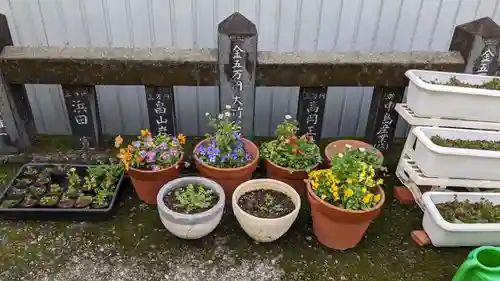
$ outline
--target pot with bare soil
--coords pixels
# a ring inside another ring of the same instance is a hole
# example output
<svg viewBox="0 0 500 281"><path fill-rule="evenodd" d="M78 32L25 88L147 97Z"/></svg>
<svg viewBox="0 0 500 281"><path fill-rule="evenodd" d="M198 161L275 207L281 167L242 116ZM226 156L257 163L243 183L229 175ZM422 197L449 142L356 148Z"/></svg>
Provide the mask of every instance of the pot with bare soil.
<svg viewBox="0 0 500 281"><path fill-rule="evenodd" d="M220 221L222 216L225 203L225 196L224 191L219 184L209 179L200 177L184 177L169 182L162 187L157 197L158 210L161 221L168 230L177 237L185 239L197 239L206 236L216 228Z"/></svg>
<svg viewBox="0 0 500 281"><path fill-rule="evenodd" d="M272 179L254 179L246 182L240 185L233 194L232 203L233 211L240 225L243 229L250 237L259 242L271 242L276 240L285 234L291 226L297 217L300 208L301 202L300 196L294 188L283 182Z"/></svg>
<svg viewBox="0 0 500 281"><path fill-rule="evenodd" d="M290 115L286 115L284 121L276 127L276 139L262 144L261 149L262 156L265 160L265 166L268 177L274 179L284 182L295 188L299 195L305 195L305 184L304 180L308 177L308 172L314 169L321 163L322 159L319 148L314 142L313 138L309 135L297 136L298 124Z"/></svg>

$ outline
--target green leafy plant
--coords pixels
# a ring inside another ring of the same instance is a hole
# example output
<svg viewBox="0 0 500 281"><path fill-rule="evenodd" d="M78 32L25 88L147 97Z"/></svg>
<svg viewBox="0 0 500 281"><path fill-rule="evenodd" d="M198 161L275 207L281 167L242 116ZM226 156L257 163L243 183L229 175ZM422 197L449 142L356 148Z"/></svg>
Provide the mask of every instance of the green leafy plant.
<svg viewBox="0 0 500 281"><path fill-rule="evenodd" d="M214 192L210 189L206 188L202 185L198 184L189 184L185 187L177 188L174 193L176 202L175 206L183 209L186 213L190 213L196 210L210 208L215 198Z"/></svg>
<svg viewBox="0 0 500 281"><path fill-rule="evenodd" d="M211 117L209 113L206 113L209 119L209 126L213 127L216 131L212 134L206 134L206 139L202 144L198 146L196 153L199 159L206 164L212 166L220 168L234 168L243 166L252 161L253 157L248 151L247 153L241 133L241 126L231 120L231 106L227 105L225 111L216 117Z"/></svg>
<svg viewBox="0 0 500 281"><path fill-rule="evenodd" d="M67 193L73 195L77 195L75 194L79 193L80 183L81 185L81 179L79 175L76 170L77 169L73 167L69 169L68 173L67 171L68 186Z"/></svg>
<svg viewBox="0 0 500 281"><path fill-rule="evenodd" d="M471 84L461 81L456 77L450 77L448 81L442 82L436 79L429 81L427 81L421 78L423 80L428 83L433 84L443 85L450 86L454 86L472 88L488 89L493 90L500 90L500 79L498 78L494 78L489 81L485 82L481 84Z"/></svg>
<svg viewBox="0 0 500 281"><path fill-rule="evenodd" d="M38 170L30 166L29 166L23 171L23 175L27 177L36 178L38 176L39 172Z"/></svg>
<svg viewBox="0 0 500 281"><path fill-rule="evenodd" d="M276 135L276 140L261 144L261 153L262 157L282 167L299 170L304 170L308 171L317 164L321 163L322 159L319 147L314 142L312 136L306 134L300 137L295 136L298 129L298 124L296 120L291 120L291 116L287 115L282 123L278 125L275 133Z"/></svg>
<svg viewBox="0 0 500 281"><path fill-rule="evenodd" d="M453 139L446 138L436 135L431 137L431 140L434 144L445 147L463 148L472 149L487 150L496 151L500 151L500 141L480 140Z"/></svg>
<svg viewBox="0 0 500 281"><path fill-rule="evenodd" d="M98 207L96 208L101 208L109 205L109 201L110 197L114 194L112 192L103 190L99 190L96 195L92 198L92 202L93 206Z"/></svg>
<svg viewBox="0 0 500 281"><path fill-rule="evenodd" d="M340 153L332 156L332 167L329 169L317 170L309 173L309 179L313 190L318 197L327 202L335 206L351 210L364 210L374 207L381 199L381 194L378 193L378 187L383 185L383 179L378 177L377 170L382 168L381 164L382 160L375 152L360 148L346 147L345 153Z"/></svg>
<svg viewBox="0 0 500 281"><path fill-rule="evenodd" d="M500 223L500 205L495 205L490 201L484 198L481 199L480 202L470 202L470 200L458 201L456 195L454 199L455 200L437 204L435 205L445 220L451 223Z"/></svg>
<svg viewBox="0 0 500 281"><path fill-rule="evenodd" d="M55 194L60 194L62 191L61 186L59 184L55 183L53 184L51 184L50 187L49 192Z"/></svg>
<svg viewBox="0 0 500 281"><path fill-rule="evenodd" d="M58 202L58 196L45 196L40 199L40 204L43 205L52 205Z"/></svg>
<svg viewBox="0 0 500 281"><path fill-rule="evenodd" d="M264 205L263 207L268 210L274 212L280 212L284 209L283 208L279 201L278 203L277 201L273 196L269 194L265 194L264 197Z"/></svg>

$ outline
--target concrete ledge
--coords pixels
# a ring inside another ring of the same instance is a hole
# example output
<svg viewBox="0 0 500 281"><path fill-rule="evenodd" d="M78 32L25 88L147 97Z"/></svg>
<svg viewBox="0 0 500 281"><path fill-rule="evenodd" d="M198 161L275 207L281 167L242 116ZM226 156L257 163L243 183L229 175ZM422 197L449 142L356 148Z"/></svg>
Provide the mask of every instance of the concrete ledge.
<svg viewBox="0 0 500 281"><path fill-rule="evenodd" d="M142 48L50 47L9 47L4 48L0 56L0 68L9 84L69 84L92 85L143 85L166 86L180 85L195 86L212 86L217 84L217 55L215 49L192 49ZM368 53L350 52L346 53L326 52L259 52L257 86L404 86L408 83L404 73L408 69L421 69L460 72L464 69L464 60L458 52L402 52Z"/></svg>

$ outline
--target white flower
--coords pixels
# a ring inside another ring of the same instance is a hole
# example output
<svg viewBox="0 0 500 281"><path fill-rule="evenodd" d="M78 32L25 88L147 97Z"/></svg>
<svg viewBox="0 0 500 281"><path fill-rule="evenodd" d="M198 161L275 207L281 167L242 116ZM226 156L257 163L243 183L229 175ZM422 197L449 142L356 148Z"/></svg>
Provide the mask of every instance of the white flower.
<svg viewBox="0 0 500 281"><path fill-rule="evenodd" d="M230 112L226 112L223 114L227 117L230 117L231 115L231 113Z"/></svg>
<svg viewBox="0 0 500 281"><path fill-rule="evenodd" d="M205 116L209 116L210 115L208 111L207 113L206 111Z"/></svg>
<svg viewBox="0 0 500 281"><path fill-rule="evenodd" d="M292 119L292 116L288 114L286 116L285 114L285 119L288 120Z"/></svg>
<svg viewBox="0 0 500 281"><path fill-rule="evenodd" d="M70 170L71 172L75 172L76 170L76 168L71 168Z"/></svg>
<svg viewBox="0 0 500 281"><path fill-rule="evenodd" d="M342 153L338 153L338 157L342 158L344 155Z"/></svg>
<svg viewBox="0 0 500 281"><path fill-rule="evenodd" d="M226 105L225 108L227 109L231 109L231 105Z"/></svg>
<svg viewBox="0 0 500 281"><path fill-rule="evenodd" d="M345 143L345 147L349 149L352 148L352 145L346 144Z"/></svg>
<svg viewBox="0 0 500 281"><path fill-rule="evenodd" d="M223 114L219 114L218 117L218 119L223 119Z"/></svg>
<svg viewBox="0 0 500 281"><path fill-rule="evenodd" d="M363 152L367 149L364 148L359 148L359 151Z"/></svg>

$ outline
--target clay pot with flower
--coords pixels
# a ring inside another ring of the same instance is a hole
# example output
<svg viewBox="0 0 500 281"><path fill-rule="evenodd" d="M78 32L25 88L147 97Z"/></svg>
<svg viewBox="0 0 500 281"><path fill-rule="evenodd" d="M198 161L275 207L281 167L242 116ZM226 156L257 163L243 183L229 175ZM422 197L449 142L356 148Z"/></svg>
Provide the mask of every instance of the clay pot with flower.
<svg viewBox="0 0 500 281"><path fill-rule="evenodd" d="M276 139L261 145L261 150L262 156L265 160L265 166L268 177L274 179L287 183L291 186L301 195L305 195L305 184L304 180L308 178L308 172L316 168L321 163L322 159L319 147L314 142L312 136L308 135L297 136L298 124L296 120L292 120L291 115L286 115L284 121L276 127Z"/></svg>
<svg viewBox="0 0 500 281"><path fill-rule="evenodd" d="M332 157L332 167L328 169L318 170L310 172L307 182L308 197L311 207L314 232L319 242L328 247L334 249L342 250L355 247L362 238L369 225L379 214L385 200L385 195L383 189L383 179L379 177L377 169L383 159L371 150L350 147L346 149L344 153L339 153Z"/></svg>
<svg viewBox="0 0 500 281"><path fill-rule="evenodd" d="M185 143L185 136L181 134L176 137L168 135L162 134L153 137L148 130L141 130L141 134L125 148L120 148L124 139L120 136L115 137L115 147L120 149L118 156L128 173L140 199L149 204L156 204L156 198L159 191L164 184L180 176L180 165L183 159L183 146Z"/></svg>
<svg viewBox="0 0 500 281"><path fill-rule="evenodd" d="M223 188L227 198L232 198L232 194L236 188L242 183L251 179L259 160L259 150L257 146L249 140L244 138L241 133L241 126L236 122L232 121L231 107L226 105L226 109L222 113L215 117L211 117L210 114L206 113L209 119L209 125L215 129L214 134L206 134L206 138L197 144L193 152L197 169L202 176L213 180L220 184ZM231 200L227 200L228 205Z"/></svg>

